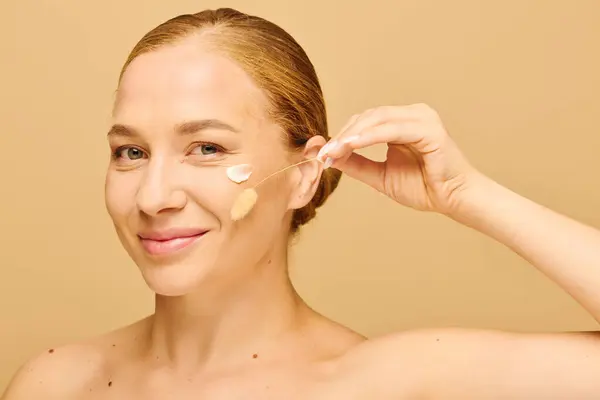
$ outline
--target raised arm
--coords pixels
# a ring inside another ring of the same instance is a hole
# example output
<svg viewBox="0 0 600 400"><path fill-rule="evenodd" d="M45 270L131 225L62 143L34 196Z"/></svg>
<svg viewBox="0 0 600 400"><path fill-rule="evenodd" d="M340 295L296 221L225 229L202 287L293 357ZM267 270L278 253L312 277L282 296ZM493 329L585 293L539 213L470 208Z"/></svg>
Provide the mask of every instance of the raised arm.
<svg viewBox="0 0 600 400"><path fill-rule="evenodd" d="M600 322L600 231L557 213L517 194L480 173L467 160L447 133L437 113L425 105L413 105L404 107L382 107L370 110L351 119L340 135L326 145L320 156L333 158L333 166L381 191L399 203L420 210L442 213L499 241L520 255L562 287L586 308ZM374 162L352 151L379 143L388 144L387 161Z"/></svg>
<svg viewBox="0 0 600 400"><path fill-rule="evenodd" d="M330 157L332 166L369 185L401 204L418 210L438 212L495 239L517 253L563 288L600 322L600 231L550 210L512 191L483 175L470 164L447 133L437 113L426 105L412 105L404 107L379 107L353 117L338 136L321 150L321 158ZM442 329L395 334L369 343L359 353L357 367L371 365L376 372L370 375L392 394L402 382L399 375L410 371L425 389L425 398L442 399L600 399L600 336L596 333L523 334L495 331L456 329ZM387 160L383 162L372 161L353 151L379 143L388 144Z"/></svg>
<svg viewBox="0 0 600 400"><path fill-rule="evenodd" d="M521 196L491 180L480 176L480 181L465 199L451 217L499 241L514 251L563 288L589 312L600 323L600 231L594 228L562 215Z"/></svg>

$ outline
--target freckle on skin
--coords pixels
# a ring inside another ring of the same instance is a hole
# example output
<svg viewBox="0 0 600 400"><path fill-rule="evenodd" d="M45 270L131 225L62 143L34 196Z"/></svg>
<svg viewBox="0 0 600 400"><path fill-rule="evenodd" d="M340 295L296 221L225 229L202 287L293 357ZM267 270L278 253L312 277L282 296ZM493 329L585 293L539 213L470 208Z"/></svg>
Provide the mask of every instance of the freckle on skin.
<svg viewBox="0 0 600 400"><path fill-rule="evenodd" d="M54 353L54 349L49 349L48 352L50 353Z"/></svg>
<svg viewBox="0 0 600 400"><path fill-rule="evenodd" d="M258 354L253 354L252 358L253 357L255 360L258 356Z"/></svg>
<svg viewBox="0 0 600 400"><path fill-rule="evenodd" d="M112 381L109 381L108 384L109 387L113 386L112 385Z"/></svg>

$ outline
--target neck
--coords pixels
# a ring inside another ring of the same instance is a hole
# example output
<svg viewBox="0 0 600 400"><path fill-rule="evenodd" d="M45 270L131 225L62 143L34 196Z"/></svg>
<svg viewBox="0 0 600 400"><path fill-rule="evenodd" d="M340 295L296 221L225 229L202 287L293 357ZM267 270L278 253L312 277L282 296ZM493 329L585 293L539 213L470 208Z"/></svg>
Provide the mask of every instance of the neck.
<svg viewBox="0 0 600 400"><path fill-rule="evenodd" d="M307 314L308 308L295 291L287 273L287 259L285 255L264 260L253 268L251 276L225 291L221 290L212 293L208 290L177 297L156 296L156 307L150 330L150 351L152 357L185 370L212 369L225 368L247 362L252 362L254 358L274 353L274 348L300 330Z"/></svg>

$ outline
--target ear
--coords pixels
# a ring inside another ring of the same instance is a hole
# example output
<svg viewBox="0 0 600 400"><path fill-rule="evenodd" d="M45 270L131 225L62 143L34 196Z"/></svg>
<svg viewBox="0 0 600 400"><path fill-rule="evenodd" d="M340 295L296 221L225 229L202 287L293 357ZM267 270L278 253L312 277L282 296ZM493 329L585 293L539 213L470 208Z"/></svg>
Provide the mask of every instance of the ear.
<svg viewBox="0 0 600 400"><path fill-rule="evenodd" d="M297 178L293 180L293 185L290 198L289 209L300 209L309 203L312 199L317 189L323 170L321 162L315 160L298 165L296 174ZM315 158L321 148L325 145L326 141L324 137L317 135L310 138L305 145L302 154L302 161Z"/></svg>

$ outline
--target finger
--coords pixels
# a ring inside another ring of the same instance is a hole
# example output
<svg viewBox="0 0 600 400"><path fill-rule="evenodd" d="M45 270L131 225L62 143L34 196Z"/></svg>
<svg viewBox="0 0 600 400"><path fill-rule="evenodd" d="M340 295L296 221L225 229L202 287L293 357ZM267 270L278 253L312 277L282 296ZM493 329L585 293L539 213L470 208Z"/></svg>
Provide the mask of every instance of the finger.
<svg viewBox="0 0 600 400"><path fill-rule="evenodd" d="M426 128L422 122L389 122L381 124L369 129L366 129L358 134L344 140L344 144L354 150L378 144L386 143L400 145L410 145L425 140Z"/></svg>
<svg viewBox="0 0 600 400"><path fill-rule="evenodd" d="M344 129L336 138L337 141L343 141L353 137L359 134L366 129L388 122L399 122L416 121L420 119L422 114L419 112L419 108L412 105L410 106L384 106L369 110L362 114L351 124Z"/></svg>
<svg viewBox="0 0 600 400"><path fill-rule="evenodd" d="M321 148L317 155L317 159L324 161L324 157L328 149L335 145L337 142L335 138L333 138ZM350 118L341 130L341 132L342 132L354 123L361 115L362 114L355 114Z"/></svg>
<svg viewBox="0 0 600 400"><path fill-rule="evenodd" d="M408 145L422 141L424 137L422 124L415 122L397 123L389 122L372 127L364 130L359 134L345 138L326 149L324 155L333 158L334 161L355 150L371 146L377 144L390 143L388 144Z"/></svg>
<svg viewBox="0 0 600 400"><path fill-rule="evenodd" d="M421 124L429 120L435 120L438 114L426 104L413 104L406 106L384 106L368 110L361 114L352 117L340 134L330 141L322 148L317 156L321 161L325 160L325 167L330 166L334 159L326 160L327 154L333 154L335 158L340 158L342 154L346 153L351 150L382 142L379 138L372 142L359 143L364 139L359 139L359 136L367 135L369 128L376 128L380 125L388 125L383 129L389 132L387 143L404 144L416 143L423 138L419 134L419 128L412 131L405 129L402 136L402 130L398 130L398 137L394 139L392 129L389 124L397 123L400 128L400 124L408 128L412 126L416 128ZM355 142L358 138L357 146L347 146L348 143Z"/></svg>
<svg viewBox="0 0 600 400"><path fill-rule="evenodd" d="M333 165L338 169L347 175L353 178L361 181L381 192L384 192L384 180L385 166L384 162L379 162L371 160L357 153L351 153L346 160L342 161L340 160L338 165Z"/></svg>

